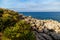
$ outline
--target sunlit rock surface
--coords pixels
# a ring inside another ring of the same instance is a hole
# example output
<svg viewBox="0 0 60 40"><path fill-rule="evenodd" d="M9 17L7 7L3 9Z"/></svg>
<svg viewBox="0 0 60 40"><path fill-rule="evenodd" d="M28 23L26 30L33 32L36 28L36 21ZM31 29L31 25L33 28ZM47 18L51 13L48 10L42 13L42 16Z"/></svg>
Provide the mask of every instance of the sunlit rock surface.
<svg viewBox="0 0 60 40"><path fill-rule="evenodd" d="M35 33L36 37L37 40L60 40L60 23L57 21L49 19L51 20L40 20L33 18L30 16L23 19L28 23L30 23L34 33Z"/></svg>

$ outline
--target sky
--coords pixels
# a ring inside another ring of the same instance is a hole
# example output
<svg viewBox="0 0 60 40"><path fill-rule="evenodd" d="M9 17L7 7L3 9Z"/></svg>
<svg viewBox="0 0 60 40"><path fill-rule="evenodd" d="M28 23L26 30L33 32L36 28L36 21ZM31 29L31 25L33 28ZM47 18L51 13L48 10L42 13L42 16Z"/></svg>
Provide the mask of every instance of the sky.
<svg viewBox="0 0 60 40"><path fill-rule="evenodd" d="M60 11L60 0L0 0L0 8L6 8L17 11L24 12L32 12L30 11L35 12L42 12L43 10L43 12L47 11L48 12L53 11L57 12L55 11Z"/></svg>

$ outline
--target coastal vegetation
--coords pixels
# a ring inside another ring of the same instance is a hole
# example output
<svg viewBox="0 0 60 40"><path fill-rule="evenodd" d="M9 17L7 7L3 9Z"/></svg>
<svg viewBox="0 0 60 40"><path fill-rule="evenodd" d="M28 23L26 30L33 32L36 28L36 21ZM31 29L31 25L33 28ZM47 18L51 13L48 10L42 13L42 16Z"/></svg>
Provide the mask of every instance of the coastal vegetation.
<svg viewBox="0 0 60 40"><path fill-rule="evenodd" d="M0 33L2 33L2 38L1 38L2 40L36 40L34 34L32 31L30 24L26 23L23 19L20 18L20 15L18 14L19 13L12 10L4 9L3 8L0 8ZM1 34L0 35L1 35Z"/></svg>
<svg viewBox="0 0 60 40"><path fill-rule="evenodd" d="M19 14L19 13L12 10L6 9L4 9L0 8L0 40L60 40L60 22L50 19L48 20L44 20L32 18L31 16L25 16L21 14ZM1 39L1 37L2 37L2 38Z"/></svg>

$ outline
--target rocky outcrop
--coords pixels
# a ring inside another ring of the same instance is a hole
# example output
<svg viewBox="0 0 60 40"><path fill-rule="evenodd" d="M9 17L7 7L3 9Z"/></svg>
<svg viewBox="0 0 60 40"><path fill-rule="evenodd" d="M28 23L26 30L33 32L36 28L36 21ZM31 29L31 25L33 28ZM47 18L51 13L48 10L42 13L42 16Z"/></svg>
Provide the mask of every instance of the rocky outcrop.
<svg viewBox="0 0 60 40"><path fill-rule="evenodd" d="M33 31L36 37L36 40L60 40L60 22L53 20L44 20L32 18L31 16L25 16L22 14L19 15L18 12L16 12L12 10L8 10L1 8L0 9L0 19L1 23L0 21L1 26L0 24L1 28L0 26L0 32L4 30L2 29L5 29L6 25L8 27L10 26L10 27L20 20L22 20L27 21L25 22L31 24L32 31ZM0 33L0 40L1 40L2 36L2 33ZM3 16L3 21L5 22L2 22L2 18ZM15 39L15 38L14 37L14 39ZM7 23L7 24L6 24L6 23ZM8 26L7 25L8 24Z"/></svg>
<svg viewBox="0 0 60 40"><path fill-rule="evenodd" d="M26 22L30 23L33 28L37 28L37 30L42 31L42 30L47 31L49 28L49 30L53 30L57 33L60 33L60 23L58 21L50 20L41 20L35 19L31 17L28 17L24 19Z"/></svg>
<svg viewBox="0 0 60 40"><path fill-rule="evenodd" d="M48 20L40 20L30 17L32 16L25 17L24 15L24 20L28 23L30 23L34 33L35 33L36 37L37 40L60 40L60 23L58 21L50 20L52 19Z"/></svg>

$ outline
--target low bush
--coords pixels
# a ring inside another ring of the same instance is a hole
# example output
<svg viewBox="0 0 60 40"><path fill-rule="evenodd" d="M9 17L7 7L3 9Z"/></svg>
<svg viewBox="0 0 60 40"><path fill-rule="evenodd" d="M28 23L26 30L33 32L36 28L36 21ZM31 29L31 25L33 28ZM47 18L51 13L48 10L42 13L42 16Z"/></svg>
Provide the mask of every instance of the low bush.
<svg viewBox="0 0 60 40"><path fill-rule="evenodd" d="M3 35L3 39L1 40L35 40L35 37L32 31L30 24L28 24L23 20L19 19L19 14L16 12L9 10L0 8L0 31Z"/></svg>
<svg viewBox="0 0 60 40"><path fill-rule="evenodd" d="M14 27L10 27L10 28L7 27L4 32L4 35L10 39L13 40L35 40L35 37L31 29L30 24L27 24L27 23L23 21L18 21L20 22L16 23Z"/></svg>

